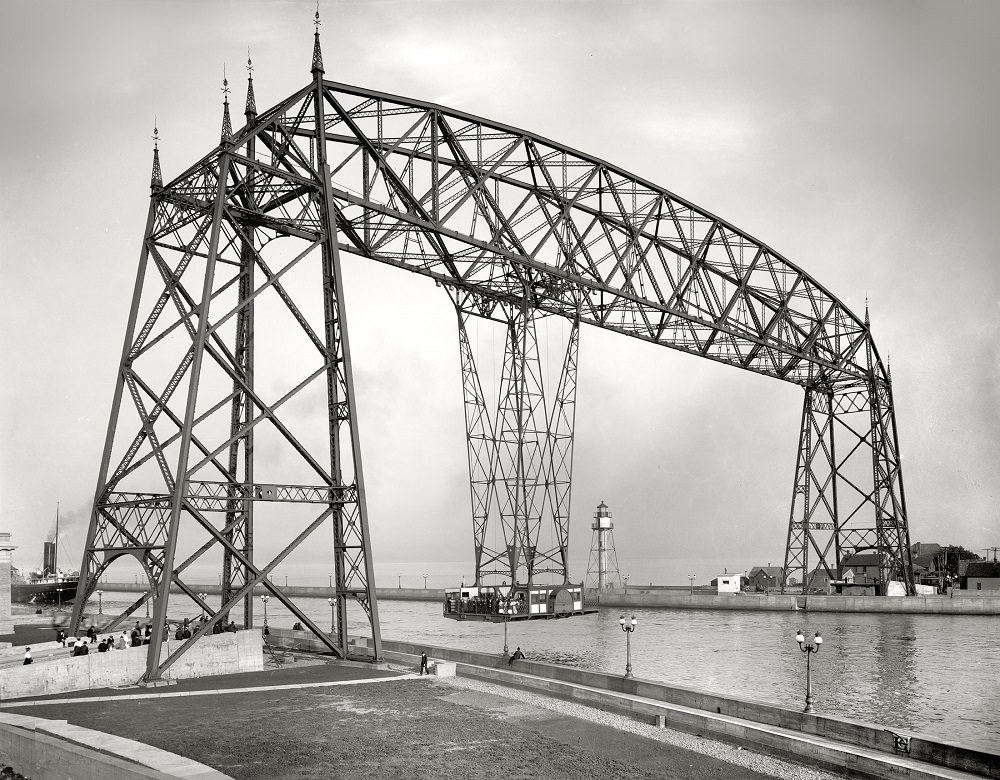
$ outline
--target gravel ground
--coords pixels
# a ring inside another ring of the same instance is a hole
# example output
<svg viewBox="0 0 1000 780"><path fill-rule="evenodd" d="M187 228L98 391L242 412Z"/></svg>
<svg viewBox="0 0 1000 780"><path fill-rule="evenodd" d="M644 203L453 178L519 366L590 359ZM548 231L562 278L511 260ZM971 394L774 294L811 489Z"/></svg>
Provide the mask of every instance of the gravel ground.
<svg viewBox="0 0 1000 780"><path fill-rule="evenodd" d="M489 694L601 725L702 754L754 772L788 780L835 780L841 776L795 764L727 743L641 722L631 718L570 702L468 678L454 677L445 681L453 687Z"/></svg>

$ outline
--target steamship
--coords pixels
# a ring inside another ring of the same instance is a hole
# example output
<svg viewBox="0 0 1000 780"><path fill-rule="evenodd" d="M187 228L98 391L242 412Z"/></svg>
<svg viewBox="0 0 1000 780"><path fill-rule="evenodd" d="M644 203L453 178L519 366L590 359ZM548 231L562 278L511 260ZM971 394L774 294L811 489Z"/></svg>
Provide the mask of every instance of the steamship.
<svg viewBox="0 0 1000 780"><path fill-rule="evenodd" d="M76 597L79 578L78 574L66 574L57 567L59 516L57 505L55 542L44 542L43 567L39 570L25 572L12 566L11 575L11 603L39 603L63 605L72 604Z"/></svg>

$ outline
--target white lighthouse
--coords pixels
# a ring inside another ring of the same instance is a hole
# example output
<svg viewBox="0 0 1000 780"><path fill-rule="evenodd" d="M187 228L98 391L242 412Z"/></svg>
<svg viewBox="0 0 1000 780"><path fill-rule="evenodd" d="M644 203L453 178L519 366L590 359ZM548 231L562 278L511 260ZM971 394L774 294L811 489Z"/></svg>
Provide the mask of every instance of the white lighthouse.
<svg viewBox="0 0 1000 780"><path fill-rule="evenodd" d="M621 580L614 543L613 532L614 525L610 509L602 500L594 513L592 545L588 566L587 585L600 591L621 586Z"/></svg>

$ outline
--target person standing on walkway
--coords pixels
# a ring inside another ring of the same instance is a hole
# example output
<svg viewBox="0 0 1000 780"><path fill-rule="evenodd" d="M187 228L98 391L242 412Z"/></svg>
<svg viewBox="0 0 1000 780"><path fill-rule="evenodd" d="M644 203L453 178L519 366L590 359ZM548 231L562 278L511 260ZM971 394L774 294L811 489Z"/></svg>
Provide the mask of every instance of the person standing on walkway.
<svg viewBox="0 0 1000 780"><path fill-rule="evenodd" d="M27 665L32 664L33 660L31 656L30 647L27 647L25 653L24 658L23 665Z"/></svg>
<svg viewBox="0 0 1000 780"><path fill-rule="evenodd" d="M421 676L426 673L429 674L428 667L427 656L425 651L422 651L420 659L420 674Z"/></svg>

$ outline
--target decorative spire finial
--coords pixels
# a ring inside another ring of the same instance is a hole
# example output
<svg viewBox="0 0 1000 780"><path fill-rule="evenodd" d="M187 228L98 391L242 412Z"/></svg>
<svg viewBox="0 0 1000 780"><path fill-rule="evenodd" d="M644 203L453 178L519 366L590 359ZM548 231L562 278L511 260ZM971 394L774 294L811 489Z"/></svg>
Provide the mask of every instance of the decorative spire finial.
<svg viewBox="0 0 1000 780"><path fill-rule="evenodd" d="M321 23L319 9L319 1L317 0L317 7L314 19L315 32L314 37L314 48L311 72L314 74L324 72L320 42L320 35L319 30Z"/></svg>
<svg viewBox="0 0 1000 780"><path fill-rule="evenodd" d="M868 303L868 299L866 295L865 304L865 326L868 327L870 326L869 310Z"/></svg>
<svg viewBox="0 0 1000 780"><path fill-rule="evenodd" d="M252 77L253 66L248 47L248 57L247 61L248 81L247 95L245 113L248 120L257 114Z"/></svg>
<svg viewBox="0 0 1000 780"><path fill-rule="evenodd" d="M151 137L154 141L154 151L151 179L150 188L162 188L162 175L158 152L158 142L159 138L156 118L154 116L154 135Z"/></svg>
<svg viewBox="0 0 1000 780"><path fill-rule="evenodd" d="M228 97L229 92L230 92L224 66L224 77L222 91L224 95L224 111L221 138L223 144L231 142L233 138L233 133L230 115Z"/></svg>

